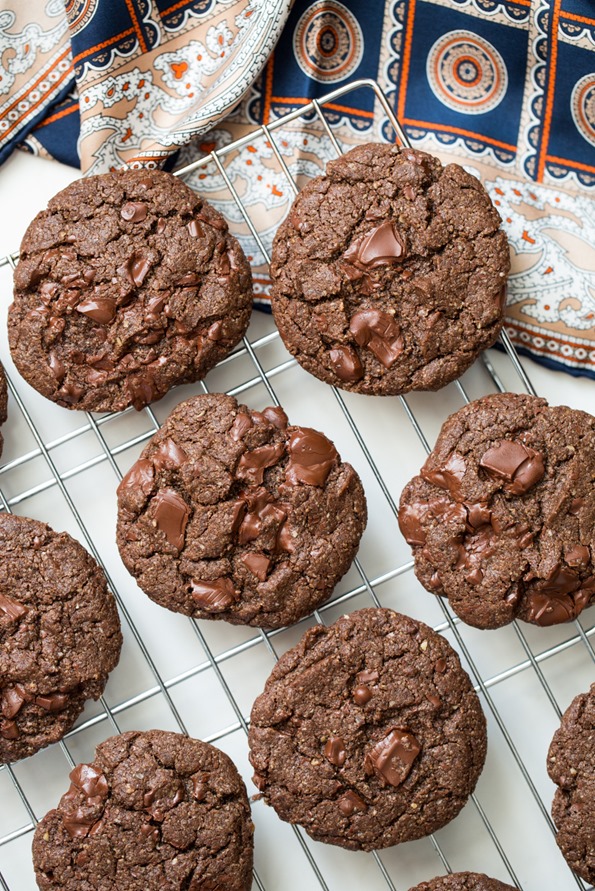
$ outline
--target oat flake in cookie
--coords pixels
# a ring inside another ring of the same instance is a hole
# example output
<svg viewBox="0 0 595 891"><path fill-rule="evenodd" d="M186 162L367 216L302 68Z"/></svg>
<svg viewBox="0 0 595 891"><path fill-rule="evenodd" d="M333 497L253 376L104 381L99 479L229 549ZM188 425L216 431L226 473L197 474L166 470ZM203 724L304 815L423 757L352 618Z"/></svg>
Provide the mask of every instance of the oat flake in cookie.
<svg viewBox="0 0 595 891"><path fill-rule="evenodd" d="M261 412L252 411L228 395L198 395L177 406L118 487L117 541L124 563L146 593L161 606L199 618L224 619L235 624L277 627L297 621L327 599L355 556L366 521L366 501L359 478L351 466L342 462L333 444L324 435L306 427L290 426L282 409L270 407Z"/></svg>
<svg viewBox="0 0 595 891"><path fill-rule="evenodd" d="M409 891L518 891L514 887L482 874L467 872L460 872L441 877L437 877L430 881L419 884Z"/></svg>
<svg viewBox="0 0 595 891"><path fill-rule="evenodd" d="M421 151L382 144L361 145L327 165L326 174L309 182L297 197L290 212L275 237L271 264L273 313L286 347L306 370L327 383L365 394L394 395L413 390L437 390L463 373L481 351L495 342L502 325L506 276L510 266L508 245L498 214L481 183L455 163L443 167L439 160Z"/></svg>
<svg viewBox="0 0 595 891"><path fill-rule="evenodd" d="M57 533L39 521L0 513L0 763L13 761L31 755L41 748L62 738L75 722L88 699L98 699L103 692L109 673L117 664L122 642L119 619L114 598L108 590L103 572L81 545L65 533Z"/></svg>
<svg viewBox="0 0 595 891"><path fill-rule="evenodd" d="M427 625L384 608L355 611L329 627L317 626L307 631L298 645L281 657L252 708L249 736L250 760L255 770L254 783L283 820L302 825L314 839L351 849L371 850L422 837L444 826L458 814L475 787L486 756L486 722L478 699L454 649Z"/></svg>
<svg viewBox="0 0 595 891"><path fill-rule="evenodd" d="M595 683L588 692L576 696L562 717L561 724L554 736L548 752L547 767L550 778L558 787L552 805L552 816L557 828L557 843L570 868L590 884L595 884Z"/></svg>
<svg viewBox="0 0 595 891"><path fill-rule="evenodd" d="M39 393L68 408L102 411L122 410L131 404L138 409L163 396L174 384L201 379L216 362L225 357L246 331L251 310L252 293L250 267L236 239L230 235L224 218L179 179L162 171L124 170L78 180L56 195L30 225L21 244L21 257L14 274L15 292L8 319L10 352L20 373Z"/></svg>
<svg viewBox="0 0 595 891"><path fill-rule="evenodd" d="M109 738L98 746L93 764L80 764L70 773L71 785L56 809L50 811L37 826L33 843L33 859L40 890L63 889L67 891L166 891L249 891L252 885L253 829L245 786L229 757L211 745L170 732L155 730L143 732L129 732Z"/></svg>
<svg viewBox="0 0 595 891"><path fill-rule="evenodd" d="M406 485L401 497L399 511L400 530L414 551L416 575L427 590L448 598L455 612L468 624L481 628L497 628L517 618L543 627L573 620L595 599L595 417L564 406L550 407L545 400L532 396L507 393L488 396L467 405L447 419L419 475Z"/></svg>

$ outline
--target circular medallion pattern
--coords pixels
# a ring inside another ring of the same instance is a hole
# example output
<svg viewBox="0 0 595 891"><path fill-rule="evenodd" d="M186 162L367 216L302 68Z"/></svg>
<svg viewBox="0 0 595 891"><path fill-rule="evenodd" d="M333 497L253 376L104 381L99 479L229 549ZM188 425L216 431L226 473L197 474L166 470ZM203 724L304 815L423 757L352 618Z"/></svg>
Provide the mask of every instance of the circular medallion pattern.
<svg viewBox="0 0 595 891"><path fill-rule="evenodd" d="M65 0L65 9L68 20L71 37L78 34L88 23L93 17L96 11L98 0Z"/></svg>
<svg viewBox="0 0 595 891"><path fill-rule="evenodd" d="M492 110L502 101L508 87L508 77L505 62L496 48L480 35L461 30L447 32L434 43L428 55L426 70L428 81L435 96L446 106L452 110L467 114L482 114Z"/></svg>
<svg viewBox="0 0 595 891"><path fill-rule="evenodd" d="M363 55L364 41L360 25L352 13L342 4L334 0L318 0L308 7L299 20L294 32L293 43L294 55L301 70L309 77L321 83L334 83L344 80L353 74L359 65Z"/></svg>
<svg viewBox="0 0 595 891"><path fill-rule="evenodd" d="M580 133L586 141L595 147L595 73L590 73L581 78L575 85L572 92L571 99L571 110L574 123Z"/></svg>

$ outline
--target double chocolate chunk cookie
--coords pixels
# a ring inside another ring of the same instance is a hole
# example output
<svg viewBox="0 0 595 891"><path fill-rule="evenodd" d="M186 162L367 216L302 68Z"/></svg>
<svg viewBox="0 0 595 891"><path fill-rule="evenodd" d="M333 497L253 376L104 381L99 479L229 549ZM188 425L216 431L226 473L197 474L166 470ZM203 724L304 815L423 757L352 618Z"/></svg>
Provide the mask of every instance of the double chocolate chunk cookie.
<svg viewBox="0 0 595 891"><path fill-rule="evenodd" d="M209 744L174 733L157 730L142 732L129 732L110 738L98 746L94 763L80 764L70 773L71 785L55 810L51 810L37 826L33 843L33 858L38 885L41 890L62 889L69 891L181 891L249 891L252 885L253 829L245 786L229 757Z"/></svg>
<svg viewBox="0 0 595 891"><path fill-rule="evenodd" d="M325 174L309 182L296 198L290 213L275 237L271 264L273 313L285 345L305 369L327 383L365 394L394 395L413 390L437 390L463 373L483 349L493 344L501 329L509 261L508 241L500 227L500 218L482 184L456 164L443 167L439 160L421 151L383 144L366 144L329 163Z"/></svg>
<svg viewBox="0 0 595 891"><path fill-rule="evenodd" d="M593 684L588 693L577 695L562 717L561 725L554 735L548 752L547 767L549 776L558 787L552 805L552 816L557 828L557 842L563 855L571 869L591 885L595 883L595 685Z"/></svg>
<svg viewBox="0 0 595 891"><path fill-rule="evenodd" d="M290 426L282 409L271 407L259 413L222 394L197 395L176 407L118 487L117 541L124 563L146 593L160 605L194 617L224 619L232 623L276 627L295 622L327 599L355 556L366 521L366 501L359 478L351 466L342 462L333 444L324 435L309 428Z"/></svg>
<svg viewBox="0 0 595 891"><path fill-rule="evenodd" d="M449 417L420 473L405 487L400 501L399 520L401 531L414 551L416 576L429 591L448 598L455 612L468 624L481 628L497 628L517 618L543 627L572 620L595 599L595 498L595 417L564 406L550 407L545 400L532 396L507 393L488 396L471 403Z"/></svg>
<svg viewBox="0 0 595 891"><path fill-rule="evenodd" d="M409 891L518 891L514 887L491 878L483 874L468 872L461 872L442 877L438 877L428 882L423 882Z"/></svg>
<svg viewBox="0 0 595 891"><path fill-rule="evenodd" d="M307 631L298 645L281 657L252 709L249 735L250 759L255 770L254 783L283 820L302 825L314 839L351 849L371 850L422 837L442 827L458 814L475 787L486 756L486 722L478 699L455 651L444 638L422 623L384 608L355 611L329 627L317 626Z"/></svg>
<svg viewBox="0 0 595 891"><path fill-rule="evenodd" d="M81 545L65 533L57 533L41 522L8 514L0 514L0 762L9 762L25 757L62 738L72 726L89 698L97 699L103 692L109 673L118 663L122 640L116 603L108 589L103 571Z"/></svg>
<svg viewBox="0 0 595 891"><path fill-rule="evenodd" d="M121 410L132 404L138 409L163 396L174 384L199 379L237 343L246 331L251 310L252 291L250 266L222 216L179 179L162 171L128 169L78 180L56 195L31 223L21 244L21 259L15 271L14 301L8 313L9 343L15 365L26 380L43 395L68 408L102 411Z"/></svg>

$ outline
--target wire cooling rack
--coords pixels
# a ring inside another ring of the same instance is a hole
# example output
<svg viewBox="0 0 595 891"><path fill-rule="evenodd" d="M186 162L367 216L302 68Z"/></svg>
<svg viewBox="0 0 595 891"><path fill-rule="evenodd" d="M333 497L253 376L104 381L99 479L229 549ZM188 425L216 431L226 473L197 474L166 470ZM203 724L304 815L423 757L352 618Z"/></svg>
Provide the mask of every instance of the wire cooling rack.
<svg viewBox="0 0 595 891"><path fill-rule="evenodd" d="M438 393L421 393L399 398L372 398L339 392L307 375L284 350L271 317L256 312L244 344L209 374L204 383L179 388L143 412L96 415L65 411L34 393L14 371L4 339L3 359L8 373L10 398L5 448L0 472L1 508L40 519L78 538L102 565L119 603L124 635L122 658L99 702L89 704L74 729L59 743L22 762L0 767L0 887L8 891L34 891L30 849L34 826L68 786L68 774L76 762L92 760L95 745L115 732L156 727L181 731L218 745L232 756L253 793L245 739L250 709L276 659L314 622L330 623L344 612L376 604L412 614L445 635L457 650L480 696L488 720L489 750L486 766L471 801L454 821L431 837L371 854L354 853L312 842L302 831L281 822L261 800L252 804L256 833L254 887L264 891L356 891L403 891L432 876L462 869L485 872L526 891L588 887L568 870L555 844L549 809L554 790L545 770L547 748L562 713L576 693L587 689L595 674L593 608L569 625L543 629L517 624L492 632L480 632L459 622L443 601L425 592L414 577L409 549L398 532L395 506L404 483L418 471L445 417L470 399L498 390L535 392L505 332L502 337L503 352L489 351L458 381ZM116 485L175 404L196 392L227 391L256 409L281 402L293 422L324 430L361 475L367 493L370 519L357 559L329 602L312 616L290 628L267 633L214 622L194 621L159 608L141 593L122 565L114 543ZM407 141L377 83L359 80L252 132L179 172L186 177L201 171L218 178L237 222L267 260L267 246L226 169L246 146L255 154L266 145L290 194L297 192L296 176L304 167L292 167L280 149L283 133L299 133L302 126L317 127L331 154L343 150L333 130L333 107L349 91L372 91L377 115L386 115L401 142ZM7 296L16 254L0 260L0 285Z"/></svg>

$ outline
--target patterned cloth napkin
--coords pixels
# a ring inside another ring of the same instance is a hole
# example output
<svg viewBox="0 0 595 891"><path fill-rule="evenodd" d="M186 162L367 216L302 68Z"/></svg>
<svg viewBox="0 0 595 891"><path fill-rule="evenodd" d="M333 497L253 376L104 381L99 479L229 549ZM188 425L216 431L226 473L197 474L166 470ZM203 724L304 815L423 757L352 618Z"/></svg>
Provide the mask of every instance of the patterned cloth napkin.
<svg viewBox="0 0 595 891"><path fill-rule="evenodd" d="M0 0L0 162L17 145L97 173L119 165L184 164L361 77L380 83L412 143L449 161L457 160L481 178L499 209L511 246L513 263L508 292L507 329L516 346L548 366L595 378L595 108L595 4L590 0L319 0L85 0ZM226 162L226 171L262 239L256 243L217 169L192 173L187 179L228 217L252 262L260 302L265 304L269 286L265 253L294 196L269 142L264 138L246 144ZM361 141L394 140L394 132L372 89L363 86L324 106L326 118L343 150ZM290 123L275 132L276 145L294 178L316 175L336 152L316 117Z"/></svg>

